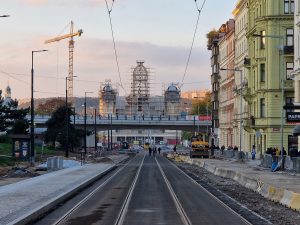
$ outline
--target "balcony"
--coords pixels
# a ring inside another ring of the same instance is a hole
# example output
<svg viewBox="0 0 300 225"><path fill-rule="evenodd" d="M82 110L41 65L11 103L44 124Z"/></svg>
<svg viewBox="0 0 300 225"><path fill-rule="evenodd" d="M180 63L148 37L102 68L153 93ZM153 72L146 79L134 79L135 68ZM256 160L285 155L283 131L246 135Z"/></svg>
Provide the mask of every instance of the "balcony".
<svg viewBox="0 0 300 225"><path fill-rule="evenodd" d="M246 128L251 128L255 126L255 120L254 116L251 116L248 118L243 119L243 126Z"/></svg>
<svg viewBox="0 0 300 225"><path fill-rule="evenodd" d="M251 89L248 87L244 87L243 90L242 94L244 99L248 102L251 101Z"/></svg>

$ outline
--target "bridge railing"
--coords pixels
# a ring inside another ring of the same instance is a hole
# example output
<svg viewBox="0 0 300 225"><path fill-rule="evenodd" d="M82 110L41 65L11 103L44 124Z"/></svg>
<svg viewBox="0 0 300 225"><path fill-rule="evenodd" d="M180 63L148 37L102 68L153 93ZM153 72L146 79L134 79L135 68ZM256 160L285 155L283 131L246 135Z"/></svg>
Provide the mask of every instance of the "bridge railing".
<svg viewBox="0 0 300 225"><path fill-rule="evenodd" d="M190 124L206 126L211 126L211 120L198 120L198 117L196 116L183 117L179 116L148 116L150 117L142 116L133 116L119 115L115 115L113 116L97 116L96 119L96 123L99 124L110 124L108 123L114 124L118 123L119 124L133 124L146 123L148 124L153 122L153 124L157 123L157 124L161 123L162 124L171 124L175 122L176 120L176 124L187 124L192 125ZM47 123L45 122L51 118L51 116L45 115L36 115L35 118L35 123L42 124ZM78 124L84 124L84 116L75 115L75 123ZM86 119L86 123L89 124L94 124L95 122L95 117L91 115L88 115ZM73 123L74 118L72 115L70 118L72 123ZM28 119L30 119L30 116L28 116Z"/></svg>

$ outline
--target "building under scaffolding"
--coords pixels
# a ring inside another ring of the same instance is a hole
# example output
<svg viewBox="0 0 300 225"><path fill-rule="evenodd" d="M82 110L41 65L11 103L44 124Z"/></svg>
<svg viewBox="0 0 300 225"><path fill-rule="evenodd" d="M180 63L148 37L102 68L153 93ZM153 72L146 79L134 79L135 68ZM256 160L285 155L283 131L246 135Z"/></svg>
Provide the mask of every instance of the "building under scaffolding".
<svg viewBox="0 0 300 225"><path fill-rule="evenodd" d="M130 114L133 115L144 115L146 116L150 114L149 106L150 88L150 69L145 67L144 65L144 61L137 61L137 66L133 68L132 67L131 78L131 92L129 96L127 97L127 101L130 107Z"/></svg>
<svg viewBox="0 0 300 225"><path fill-rule="evenodd" d="M116 114L116 101L118 93L117 89L115 89L113 88L110 80L108 80L104 82L106 83L100 85L99 98L99 111L100 115Z"/></svg>

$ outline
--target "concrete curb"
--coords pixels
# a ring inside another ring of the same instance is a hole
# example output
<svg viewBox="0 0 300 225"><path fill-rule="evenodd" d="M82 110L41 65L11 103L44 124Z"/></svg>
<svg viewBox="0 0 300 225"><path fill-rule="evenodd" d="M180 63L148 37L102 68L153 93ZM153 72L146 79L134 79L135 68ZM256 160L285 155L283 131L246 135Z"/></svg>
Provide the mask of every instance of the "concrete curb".
<svg viewBox="0 0 300 225"><path fill-rule="evenodd" d="M47 202L43 203L40 207L33 210L21 216L17 219L7 224L10 225L19 225L26 224L35 220L53 208L57 205L63 202L80 190L85 188L91 184L92 183L104 176L117 167L118 166L116 165L121 163L127 159L127 157L112 165L105 170L101 172L101 173L87 179L71 189L51 199Z"/></svg>
<svg viewBox="0 0 300 225"><path fill-rule="evenodd" d="M28 213L23 215L17 219L7 224L10 225L19 225L26 224L37 219L42 215L47 212L60 203L66 200L76 193L78 191L86 187L93 182L102 177L115 168L115 165L114 165L96 176L95 176L90 179L78 184L78 186L73 188L73 189L59 195L55 198L54 198L43 204L38 208L29 212Z"/></svg>
<svg viewBox="0 0 300 225"><path fill-rule="evenodd" d="M271 184L268 184L263 181L249 177L247 175L229 169L219 168L215 166L200 160L191 159L187 156L180 156L180 160L187 163L199 166L212 173L215 175L223 177L232 179L236 181L243 186L252 190L260 194L264 197L275 202L279 202L279 203L288 207L295 210L300 211L300 194L284 189L272 186ZM170 154L169 158L173 158Z"/></svg>

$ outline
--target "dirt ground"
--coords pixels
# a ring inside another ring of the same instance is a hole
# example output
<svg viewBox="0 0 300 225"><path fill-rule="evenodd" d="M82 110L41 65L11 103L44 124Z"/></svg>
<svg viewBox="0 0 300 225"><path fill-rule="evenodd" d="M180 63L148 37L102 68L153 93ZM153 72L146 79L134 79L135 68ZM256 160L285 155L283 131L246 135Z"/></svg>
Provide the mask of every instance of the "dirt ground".
<svg viewBox="0 0 300 225"><path fill-rule="evenodd" d="M0 167L0 186L1 186L17 182L33 177L41 175L47 173L47 171L39 170L37 170L37 167L31 167L29 163L27 162L19 162L14 166ZM112 161L110 158L106 157L95 157L92 155L88 154L86 158L86 162L91 163L111 163ZM78 154L72 153L71 152L69 159L80 161ZM36 166L40 164L41 162L37 163L36 162ZM60 154L63 155L64 153ZM45 159L47 158L46 156Z"/></svg>
<svg viewBox="0 0 300 225"><path fill-rule="evenodd" d="M177 166L190 175L196 178L196 180L200 180L218 189L222 192L226 194L251 210L255 212L264 218L276 225L300 225L300 212L290 209L278 203L273 202L265 198L259 194L253 191L242 186L235 181L230 179L217 176L211 173L200 167L193 165L182 163L177 163Z"/></svg>

